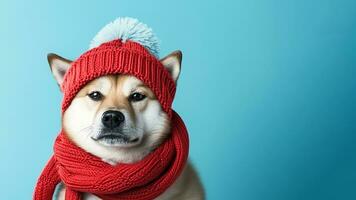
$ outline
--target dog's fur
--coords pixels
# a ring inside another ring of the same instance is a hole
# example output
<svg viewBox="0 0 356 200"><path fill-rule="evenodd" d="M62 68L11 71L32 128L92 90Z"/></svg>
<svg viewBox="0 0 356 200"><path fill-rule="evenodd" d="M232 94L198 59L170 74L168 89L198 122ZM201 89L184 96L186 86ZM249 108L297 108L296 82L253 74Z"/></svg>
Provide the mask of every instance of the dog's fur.
<svg viewBox="0 0 356 200"><path fill-rule="evenodd" d="M69 107L63 114L62 123L63 128L70 139L77 145L88 152L99 157L104 161L112 165L119 163L133 163L142 159L163 142L170 132L170 122L166 114L161 107L153 92L141 81L135 77L129 75L119 74L117 75L109 75L100 77L90 82L79 91ZM190 163L188 162L181 175L170 188L157 198L159 200L174 199L181 200L199 200L204 199L204 194L202 185L196 172ZM107 134L101 119L104 112L109 110L120 111L124 116L125 120L113 134L117 134L125 138L100 138L100 134ZM63 82L63 77L65 73L70 66L71 61L63 58L55 54L49 54L48 59L52 72L59 85ZM161 62L170 73L176 83L179 76L182 55L180 51L176 51L161 60ZM135 93L141 94L144 98L138 101L133 101L129 98ZM57 194L57 199L61 200L64 199L64 187L62 186ZM94 92L99 92L101 96L100 100L94 100L89 97ZM92 194L85 194L83 198L87 200L100 199Z"/></svg>

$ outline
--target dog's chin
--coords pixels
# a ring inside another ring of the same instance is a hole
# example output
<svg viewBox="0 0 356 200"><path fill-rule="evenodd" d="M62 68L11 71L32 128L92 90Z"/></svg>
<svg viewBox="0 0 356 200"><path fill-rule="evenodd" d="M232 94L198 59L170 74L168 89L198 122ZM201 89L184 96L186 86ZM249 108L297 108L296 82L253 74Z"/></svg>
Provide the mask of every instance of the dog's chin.
<svg viewBox="0 0 356 200"><path fill-rule="evenodd" d="M141 138L139 137L129 137L124 135L112 134L107 134L103 135L100 135L95 137L91 137L94 141L104 146L111 147L115 147L126 148L138 146L141 142Z"/></svg>

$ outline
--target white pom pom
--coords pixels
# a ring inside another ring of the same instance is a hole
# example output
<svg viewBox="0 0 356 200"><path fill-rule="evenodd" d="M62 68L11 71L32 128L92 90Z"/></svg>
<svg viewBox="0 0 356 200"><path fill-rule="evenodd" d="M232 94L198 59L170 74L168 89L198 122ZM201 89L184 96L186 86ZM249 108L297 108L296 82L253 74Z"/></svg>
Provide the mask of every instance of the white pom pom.
<svg viewBox="0 0 356 200"><path fill-rule="evenodd" d="M150 51L152 54L158 58L159 50L159 43L157 37L153 33L152 29L147 26L147 25L140 22L136 19L127 17L118 18L101 29L93 39L90 45L90 49L97 47L102 44L116 39L121 39L124 43L126 40L130 40L140 44Z"/></svg>

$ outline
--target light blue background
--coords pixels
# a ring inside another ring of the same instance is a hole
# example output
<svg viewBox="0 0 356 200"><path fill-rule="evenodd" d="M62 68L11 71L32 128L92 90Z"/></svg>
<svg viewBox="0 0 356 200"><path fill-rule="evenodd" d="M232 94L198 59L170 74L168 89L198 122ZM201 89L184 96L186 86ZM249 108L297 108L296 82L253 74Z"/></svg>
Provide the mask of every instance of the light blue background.
<svg viewBox="0 0 356 200"><path fill-rule="evenodd" d="M74 59L87 49L89 42L102 26L119 16L133 16L150 25L161 40L161 57L178 48L184 52L183 68L174 107L185 121L191 136L191 159L199 170L207 192L208 199L271 200L298 200L302 199L347 200L356 199L356 19L356 0L268 0L206 1L68 1L20 1L0 0L0 60L1 64L0 95L0 199L31 199L34 185L41 170L51 154L53 141L60 127L60 107L61 95L48 67L46 53L55 52L67 58Z"/></svg>

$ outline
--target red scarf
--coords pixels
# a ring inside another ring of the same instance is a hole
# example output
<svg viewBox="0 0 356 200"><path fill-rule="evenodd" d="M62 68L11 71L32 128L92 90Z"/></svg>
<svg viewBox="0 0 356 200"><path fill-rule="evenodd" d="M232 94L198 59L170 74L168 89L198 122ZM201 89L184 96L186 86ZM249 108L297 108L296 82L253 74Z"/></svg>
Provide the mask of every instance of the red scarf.
<svg viewBox="0 0 356 200"><path fill-rule="evenodd" d="M69 141L62 131L58 136L54 145L54 154L51 158L42 172L38 180L33 198L35 200L47 200L52 199L55 188L59 182L63 182L66 187L65 196L65 200L80 200L83 192L91 193L105 200L151 200L157 197L161 194L178 178L184 167L187 159L189 146L188 135L184 123L177 113L173 112L171 135L167 140L142 160L132 164L119 164L115 166L110 165L104 162L99 158L92 155L86 152Z"/></svg>

